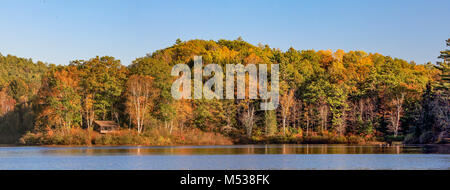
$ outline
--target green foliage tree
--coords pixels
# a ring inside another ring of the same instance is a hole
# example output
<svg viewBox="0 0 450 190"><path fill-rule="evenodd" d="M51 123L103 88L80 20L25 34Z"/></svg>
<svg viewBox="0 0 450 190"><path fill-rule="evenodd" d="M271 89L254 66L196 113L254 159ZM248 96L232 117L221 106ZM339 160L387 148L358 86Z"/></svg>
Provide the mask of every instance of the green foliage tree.
<svg viewBox="0 0 450 190"><path fill-rule="evenodd" d="M33 129L35 121L35 114L33 110L35 98L37 92L41 86L41 80L48 68L46 64L40 61L34 62L30 59L22 58L10 55L4 56L0 52L0 135L0 144L16 143L19 138L25 133L30 130Z"/></svg>
<svg viewBox="0 0 450 190"><path fill-rule="evenodd" d="M128 73L128 69L120 64L120 60L117 60L113 57L106 56L102 57L97 57L87 60L77 60L71 62L70 66L75 66L80 78L80 84L79 93L82 98L83 113L85 122L88 128L91 128L95 119L105 120L109 119L118 121L118 117L115 117L118 113L117 107L120 102L122 94L125 90L125 85Z"/></svg>
<svg viewBox="0 0 450 190"><path fill-rule="evenodd" d="M277 133L277 121L276 114L274 110L267 110L269 111L265 111L265 135L268 136L272 136Z"/></svg>
<svg viewBox="0 0 450 190"><path fill-rule="evenodd" d="M431 81L427 84L427 88L422 97L421 108L417 122L417 126L413 127L411 134L410 133L411 138L407 139L408 143L427 143L444 142L445 139L450 137L450 101L449 85L449 64L450 58L449 54L450 50L441 51L441 55L437 58L443 59L434 67L439 71L439 76L437 81ZM450 46L450 38L447 41L447 46Z"/></svg>
<svg viewBox="0 0 450 190"><path fill-rule="evenodd" d="M13 97L16 101L17 102L21 102L21 99L25 96L26 96L28 91L28 87L25 83L24 81L19 78L12 80L9 84L9 95Z"/></svg>

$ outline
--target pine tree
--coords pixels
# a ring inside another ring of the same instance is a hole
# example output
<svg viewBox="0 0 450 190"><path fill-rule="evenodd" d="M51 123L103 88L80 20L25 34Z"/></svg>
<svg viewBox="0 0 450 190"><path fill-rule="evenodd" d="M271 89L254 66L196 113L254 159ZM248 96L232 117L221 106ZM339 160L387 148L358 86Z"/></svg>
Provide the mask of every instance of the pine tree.
<svg viewBox="0 0 450 190"><path fill-rule="evenodd" d="M437 57L443 60L442 62L437 62L437 66L435 66L437 69L441 71L440 78L435 88L437 90L441 90L447 97L448 99L450 84L450 50L448 49L445 50L440 52L441 53L439 57ZM447 41L446 39L446 45L449 46L450 46L450 37Z"/></svg>

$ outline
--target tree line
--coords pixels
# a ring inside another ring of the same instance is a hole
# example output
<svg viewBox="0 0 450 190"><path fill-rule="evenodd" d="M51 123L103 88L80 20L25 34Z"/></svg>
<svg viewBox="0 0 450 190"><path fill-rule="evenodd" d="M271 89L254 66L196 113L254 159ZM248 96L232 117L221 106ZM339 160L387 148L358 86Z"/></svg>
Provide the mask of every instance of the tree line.
<svg viewBox="0 0 450 190"><path fill-rule="evenodd" d="M31 135L51 136L55 134L72 134L74 130L88 134L88 144L93 142L90 136L97 135L92 126L95 120L113 120L120 124L122 131L133 131L133 135L142 137L171 135L175 133L195 135L192 130L214 133L231 139L236 142L271 143L356 143L368 141L379 141L400 140L410 143L438 143L449 137L450 126L449 85L449 50L442 51L439 57L442 61L437 63L418 64L376 53L367 53L362 51L296 50L292 48L284 51L260 44L255 46L240 39L234 40L197 40L183 41L179 40L173 45L136 59L128 66L121 65L121 61L109 56L97 57L87 60L75 60L66 65L54 65L11 56L0 55L0 121L0 143L16 142L23 135L25 144ZM193 56L202 56L204 65L214 63L224 67L228 64L280 64L280 105L277 110L269 111L259 110L259 100L246 99L242 100L174 100L170 93L172 82L177 78L170 75L171 67L182 62L193 68Z"/></svg>

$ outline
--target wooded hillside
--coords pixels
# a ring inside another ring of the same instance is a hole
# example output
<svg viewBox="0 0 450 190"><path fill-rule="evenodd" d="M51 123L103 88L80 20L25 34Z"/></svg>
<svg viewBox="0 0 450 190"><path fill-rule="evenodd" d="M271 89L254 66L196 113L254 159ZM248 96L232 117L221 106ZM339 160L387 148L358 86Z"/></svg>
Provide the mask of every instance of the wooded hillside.
<svg viewBox="0 0 450 190"><path fill-rule="evenodd" d="M28 144L173 144L194 143L201 140L191 137L200 134L229 138L235 142L272 143L358 143L370 141L387 141L398 140L410 143L437 143L449 137L450 125L449 86L449 50L442 51L440 57L443 61L436 64L419 64L375 53L367 53L362 51L298 50L291 48L286 51L271 48L267 45L252 45L240 39L234 40L207 41L203 40L177 41L173 46L159 50L133 61L131 65L125 66L118 60L110 56L98 57L87 60L76 60L65 66L55 66L12 56L0 56L0 106L1 110L0 143L18 143L20 136L25 135L20 142ZM280 106L274 111L259 111L259 100L173 100L170 89L175 77L170 76L170 71L175 64L183 63L193 67L193 56L202 56L204 65L212 63L218 64L225 68L225 64L280 64ZM113 120L120 124L122 130L114 136L100 136L92 130L93 120Z"/></svg>

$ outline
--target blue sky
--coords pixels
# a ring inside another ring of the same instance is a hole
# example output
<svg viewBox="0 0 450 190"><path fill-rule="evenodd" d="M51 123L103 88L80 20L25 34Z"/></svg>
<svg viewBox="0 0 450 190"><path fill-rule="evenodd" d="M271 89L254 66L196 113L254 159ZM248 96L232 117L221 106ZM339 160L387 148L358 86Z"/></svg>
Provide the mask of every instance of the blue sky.
<svg viewBox="0 0 450 190"><path fill-rule="evenodd" d="M107 55L116 57L126 65L136 58L144 56L148 53L170 46L179 38L183 40L196 39L214 40L223 39L235 39L240 36L245 40L253 44L261 43L285 50L291 47L299 49L363 50L367 52L377 52L421 64L429 61L436 62L439 51L445 49L445 40L450 38L450 0L353 0L318 1L232 0L157 1L81 0L0 0L0 53L30 58L56 64L68 64L70 60L81 59L88 59L97 55Z"/></svg>

